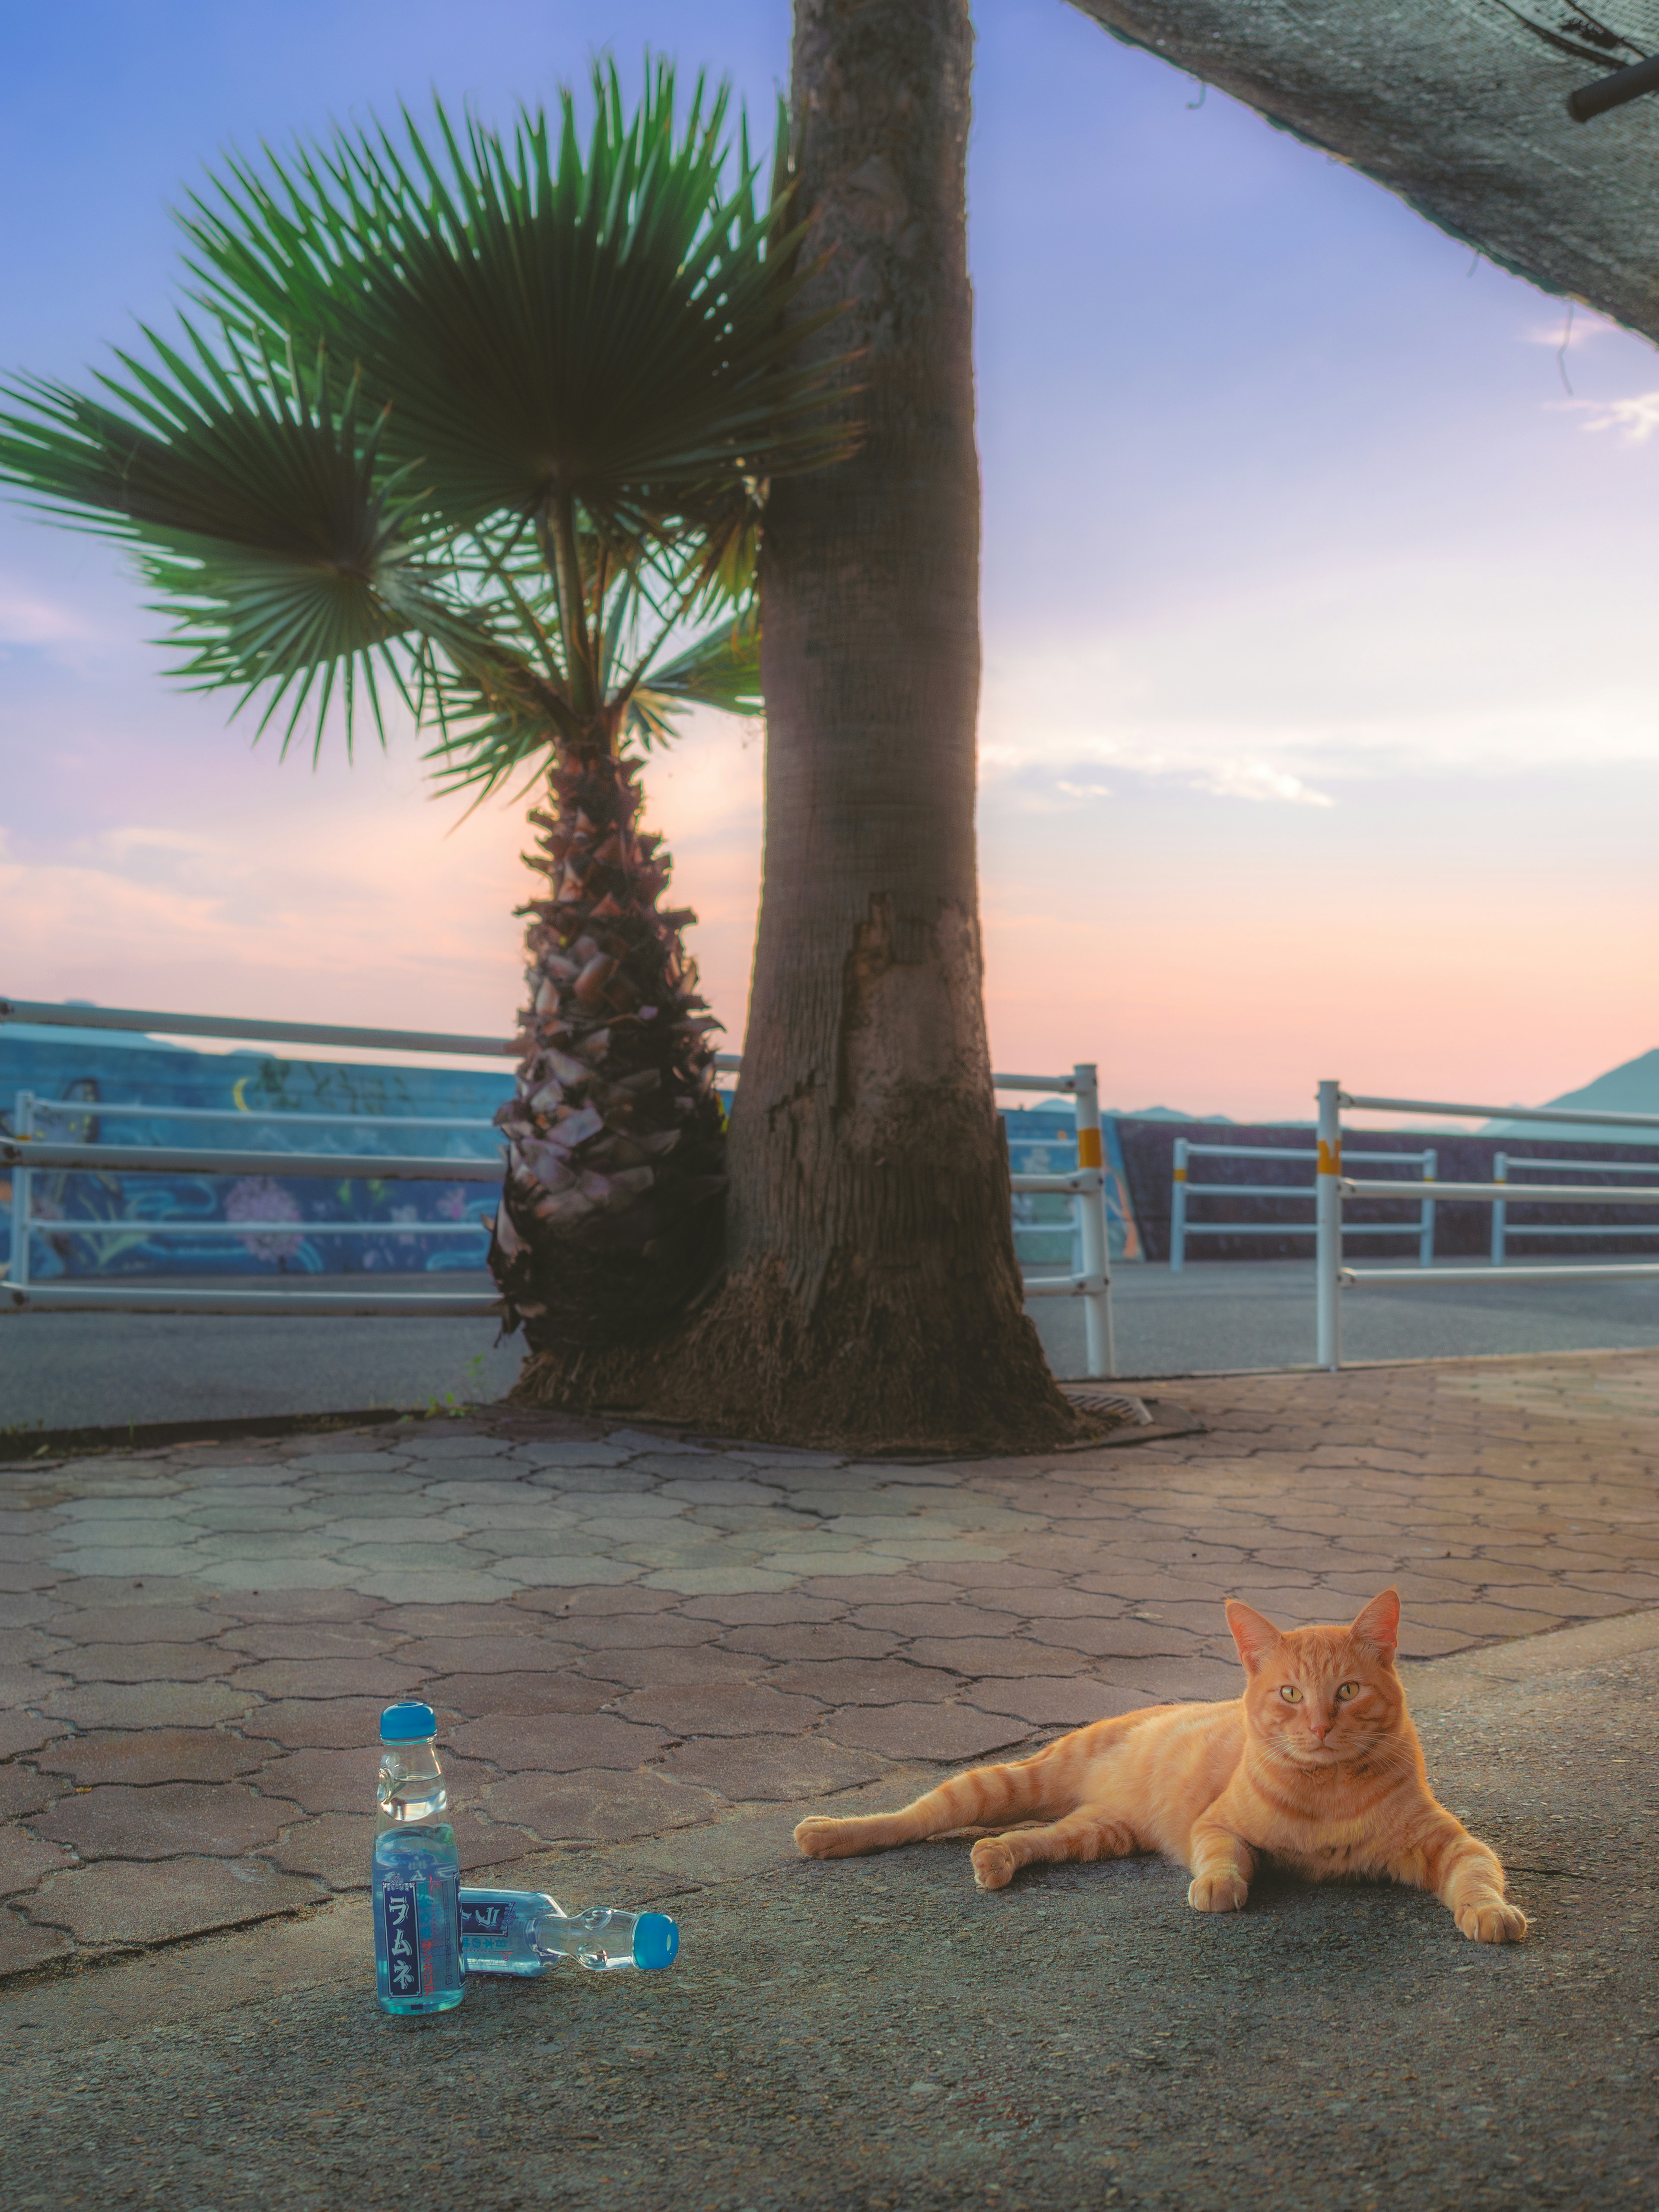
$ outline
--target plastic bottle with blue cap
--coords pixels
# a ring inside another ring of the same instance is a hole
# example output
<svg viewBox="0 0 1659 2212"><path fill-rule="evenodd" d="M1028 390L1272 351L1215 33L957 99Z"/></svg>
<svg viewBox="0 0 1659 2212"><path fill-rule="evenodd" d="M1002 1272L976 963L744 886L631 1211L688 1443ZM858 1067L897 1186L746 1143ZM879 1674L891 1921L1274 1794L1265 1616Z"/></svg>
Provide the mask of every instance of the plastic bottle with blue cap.
<svg viewBox="0 0 1659 2212"><path fill-rule="evenodd" d="M380 1719L381 1755L377 1788L379 1821L372 1856L372 1895L379 2002L387 2013L403 2015L437 2013L460 2004L465 1994L459 1923L459 1869L455 1834L447 1815L447 1793L435 1747L436 1717L431 1705L404 1700L386 1707Z"/></svg>
<svg viewBox="0 0 1659 2212"><path fill-rule="evenodd" d="M662 1913L594 1906L571 1915L544 1893L465 1886L459 1892L462 1956L465 1972L536 1976L564 1959L593 1972L623 1968L659 1971L672 1965L678 1949L679 1932L674 1919Z"/></svg>

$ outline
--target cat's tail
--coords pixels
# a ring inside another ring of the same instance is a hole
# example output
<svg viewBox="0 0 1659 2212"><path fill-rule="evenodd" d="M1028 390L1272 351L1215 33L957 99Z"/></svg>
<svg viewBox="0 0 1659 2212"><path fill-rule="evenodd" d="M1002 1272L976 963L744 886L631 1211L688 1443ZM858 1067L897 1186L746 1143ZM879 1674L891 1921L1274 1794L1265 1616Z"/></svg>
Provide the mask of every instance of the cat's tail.
<svg viewBox="0 0 1659 2212"><path fill-rule="evenodd" d="M798 1849L807 1856L823 1858L865 1854L965 1827L996 1829L1036 1816L1050 1819L1070 1808L1072 1792L1056 1792L1060 1778L1054 1760L1041 1753L1024 1762L975 1768L931 1790L904 1808L890 1814L843 1819L813 1817L802 1820L793 1831Z"/></svg>

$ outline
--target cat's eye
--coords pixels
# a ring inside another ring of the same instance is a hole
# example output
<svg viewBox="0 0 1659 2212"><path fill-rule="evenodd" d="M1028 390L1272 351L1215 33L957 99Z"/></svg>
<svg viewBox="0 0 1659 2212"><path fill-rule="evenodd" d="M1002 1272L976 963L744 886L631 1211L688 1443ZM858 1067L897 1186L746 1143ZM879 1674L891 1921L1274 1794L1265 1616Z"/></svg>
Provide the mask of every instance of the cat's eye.
<svg viewBox="0 0 1659 2212"><path fill-rule="evenodd" d="M1351 1680L1342 1683L1338 1688L1336 1695L1339 1701L1348 1701L1358 1694L1362 1686L1358 1681Z"/></svg>
<svg viewBox="0 0 1659 2212"><path fill-rule="evenodd" d="M1279 1694L1285 1702L1291 1704L1301 1702L1303 1694L1300 1689L1291 1685L1285 1685L1281 1687Z"/></svg>

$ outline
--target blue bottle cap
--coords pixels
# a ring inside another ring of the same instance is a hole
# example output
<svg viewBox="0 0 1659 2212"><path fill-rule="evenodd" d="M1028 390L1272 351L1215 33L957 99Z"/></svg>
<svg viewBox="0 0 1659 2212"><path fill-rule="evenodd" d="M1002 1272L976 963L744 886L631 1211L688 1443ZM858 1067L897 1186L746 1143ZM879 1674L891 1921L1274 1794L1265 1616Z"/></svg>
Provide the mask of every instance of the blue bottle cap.
<svg viewBox="0 0 1659 2212"><path fill-rule="evenodd" d="M671 1917L653 1911L639 1914L634 1931L633 1958L635 1966L643 1970L656 1970L670 1966L677 1955L680 1936L677 1923Z"/></svg>
<svg viewBox="0 0 1659 2212"><path fill-rule="evenodd" d="M383 1742L410 1742L433 1738L436 1732L435 1713L429 1705L417 1701L401 1701L389 1705L383 1710L380 1723L380 1736Z"/></svg>

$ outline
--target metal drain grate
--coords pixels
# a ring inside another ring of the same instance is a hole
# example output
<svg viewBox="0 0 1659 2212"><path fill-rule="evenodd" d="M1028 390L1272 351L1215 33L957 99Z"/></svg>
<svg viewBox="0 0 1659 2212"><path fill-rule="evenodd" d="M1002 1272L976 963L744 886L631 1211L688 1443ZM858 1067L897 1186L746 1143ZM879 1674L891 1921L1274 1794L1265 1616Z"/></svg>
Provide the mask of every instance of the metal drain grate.
<svg viewBox="0 0 1659 2212"><path fill-rule="evenodd" d="M1154 1417L1144 1401L1128 1394L1110 1392L1087 1386L1065 1386L1065 1395L1079 1410L1115 1426L1152 1426Z"/></svg>

